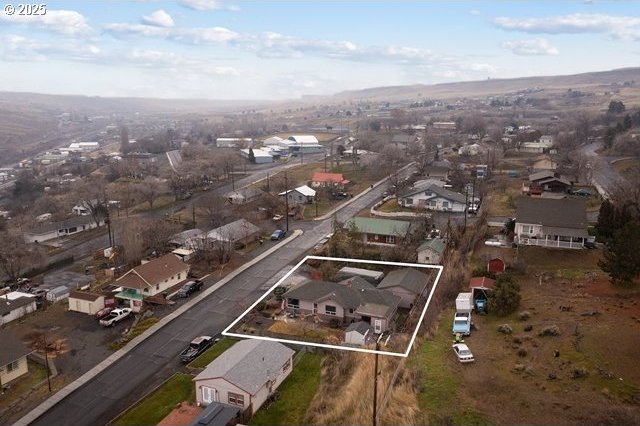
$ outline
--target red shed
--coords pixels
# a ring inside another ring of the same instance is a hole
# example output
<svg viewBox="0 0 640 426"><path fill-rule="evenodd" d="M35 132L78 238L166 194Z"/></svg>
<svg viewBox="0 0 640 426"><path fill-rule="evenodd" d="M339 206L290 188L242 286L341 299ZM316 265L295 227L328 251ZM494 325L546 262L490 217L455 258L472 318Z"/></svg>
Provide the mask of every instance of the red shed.
<svg viewBox="0 0 640 426"><path fill-rule="evenodd" d="M497 257L490 259L487 264L487 268L488 272L494 274L498 274L504 272L506 267L504 260L498 257Z"/></svg>

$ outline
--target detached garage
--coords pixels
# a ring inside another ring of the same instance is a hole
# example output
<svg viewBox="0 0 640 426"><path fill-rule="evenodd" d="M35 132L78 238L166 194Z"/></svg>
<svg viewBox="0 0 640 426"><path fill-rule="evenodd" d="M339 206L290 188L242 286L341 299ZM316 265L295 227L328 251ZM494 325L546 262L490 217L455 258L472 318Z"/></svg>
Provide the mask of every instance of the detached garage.
<svg viewBox="0 0 640 426"><path fill-rule="evenodd" d="M69 310L84 313L92 316L105 307L105 296L101 294L76 290L72 290L69 294Z"/></svg>

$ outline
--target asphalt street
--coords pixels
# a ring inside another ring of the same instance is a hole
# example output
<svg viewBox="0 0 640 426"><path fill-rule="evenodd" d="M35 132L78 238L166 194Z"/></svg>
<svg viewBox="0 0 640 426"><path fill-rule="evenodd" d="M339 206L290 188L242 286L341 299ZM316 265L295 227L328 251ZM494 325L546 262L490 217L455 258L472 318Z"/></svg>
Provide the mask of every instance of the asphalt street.
<svg viewBox="0 0 640 426"><path fill-rule="evenodd" d="M618 181L622 180L623 178L611 165L610 161L617 157L602 157L595 151L601 147L601 144L595 143L586 145L582 146L577 150L591 159L590 165L592 171L591 178L592 182L600 186L604 191L609 192L614 188Z"/></svg>
<svg viewBox="0 0 640 426"><path fill-rule="evenodd" d="M272 285L311 248L324 236L331 231L333 219L329 218L321 221L303 223L300 227L305 230L304 234L284 245L274 253L240 274L221 288L155 333L127 354L70 394L31 424L37 425L103 425L129 406L151 389L182 368L177 356L193 337L204 334L211 335L219 333ZM387 185L380 185L343 208L336 215L341 222L378 200Z"/></svg>

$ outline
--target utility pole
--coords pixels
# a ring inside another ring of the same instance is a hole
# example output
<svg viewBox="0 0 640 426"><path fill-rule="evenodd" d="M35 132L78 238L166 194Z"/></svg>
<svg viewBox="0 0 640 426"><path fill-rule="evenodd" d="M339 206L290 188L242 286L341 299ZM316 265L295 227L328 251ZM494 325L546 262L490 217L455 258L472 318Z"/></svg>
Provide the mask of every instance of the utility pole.
<svg viewBox="0 0 640 426"><path fill-rule="evenodd" d="M43 338L45 357L45 366L47 375L48 387L49 392L51 392L52 391L50 379L49 365L48 358L48 351L46 339L46 335L44 334L43 333Z"/></svg>
<svg viewBox="0 0 640 426"><path fill-rule="evenodd" d="M464 225L463 234L466 230L467 222L468 202L468 185L465 185L465 197L464 216Z"/></svg>
<svg viewBox="0 0 640 426"><path fill-rule="evenodd" d="M106 195L106 190L107 189L103 190L103 206L106 212L106 220L108 231L109 243L109 247L113 247L113 241L111 227L111 223L110 219L109 208ZM99 223L99 218L98 221Z"/></svg>
<svg viewBox="0 0 640 426"><path fill-rule="evenodd" d="M285 188L285 208L286 228L286 232L290 231L289 230L289 215L288 194L288 178L286 170L284 174Z"/></svg>
<svg viewBox="0 0 640 426"><path fill-rule="evenodd" d="M232 186L232 190L235 191L235 187L234 174L234 166L232 163L231 168L231 174Z"/></svg>
<svg viewBox="0 0 640 426"><path fill-rule="evenodd" d="M270 192L270 175L268 171L267 174L267 192Z"/></svg>
<svg viewBox="0 0 640 426"><path fill-rule="evenodd" d="M327 172L327 155L325 150L324 155L324 172Z"/></svg>
<svg viewBox="0 0 640 426"><path fill-rule="evenodd" d="M195 229L196 225L195 208L195 204L193 203L192 203L192 216L193 226Z"/></svg>

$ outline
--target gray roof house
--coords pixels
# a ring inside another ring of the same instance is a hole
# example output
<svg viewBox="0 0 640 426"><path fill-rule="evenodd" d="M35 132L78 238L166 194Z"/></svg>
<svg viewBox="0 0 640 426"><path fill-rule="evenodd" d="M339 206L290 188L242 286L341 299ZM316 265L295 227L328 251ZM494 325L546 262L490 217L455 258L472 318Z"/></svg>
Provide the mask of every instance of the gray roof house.
<svg viewBox="0 0 640 426"><path fill-rule="evenodd" d="M15 298L9 296L14 293L11 293L0 296L0 326L4 325L12 321L20 318L37 310L36 297L19 296Z"/></svg>
<svg viewBox="0 0 640 426"><path fill-rule="evenodd" d="M8 383L28 372L28 365L26 357L33 351L24 345L21 341L8 331L0 329L0 386L4 386Z"/></svg>
<svg viewBox="0 0 640 426"><path fill-rule="evenodd" d="M313 316L326 321L336 320L341 323L350 323L356 321L364 321L373 326L376 334L382 333L391 327L395 318L400 298L393 293L375 288L367 288L367 284L357 281L358 284L340 283L325 281L309 280L287 291L283 295L287 302L287 310L291 313L300 314L304 316Z"/></svg>
<svg viewBox="0 0 640 426"><path fill-rule="evenodd" d="M202 230L196 228L192 229L186 230L172 236L169 242L170 245L176 248L181 248L194 249L198 247L198 242L200 241L200 237L205 233Z"/></svg>
<svg viewBox="0 0 640 426"><path fill-rule="evenodd" d="M413 268L401 268L388 273L378 286L378 289L383 289L392 293L401 299L399 306L405 308L411 308L415 302L417 297L425 290L429 282L426 274Z"/></svg>
<svg viewBox="0 0 640 426"><path fill-rule="evenodd" d="M211 243L215 241L235 243L245 243L255 239L260 232L260 228L245 219L240 219L209 231L206 235L207 241Z"/></svg>
<svg viewBox="0 0 640 426"><path fill-rule="evenodd" d="M586 204L585 200L568 198L556 199L521 197L516 200L517 208L514 242L518 244L560 248L584 248L584 243L589 236L587 230L587 223Z"/></svg>
<svg viewBox="0 0 640 426"><path fill-rule="evenodd" d="M255 200L260 197L264 193L260 189L251 187L247 187L245 188L241 188L237 190L227 193L224 197L232 204L244 204Z"/></svg>
<svg viewBox="0 0 640 426"><path fill-rule="evenodd" d="M92 216L75 216L63 221L43 224L30 230L24 234L24 237L27 242L41 242L74 234L96 228L96 223ZM99 221L100 226L104 225L104 219L100 218Z"/></svg>
<svg viewBox="0 0 640 426"><path fill-rule="evenodd" d="M277 342L252 339L246 339L235 344L210 363L203 371L194 378L197 402L202 405L207 405L213 402L219 402L241 408L243 412L249 410L250 414L255 413L265 401L277 388L292 370L292 358L295 351Z"/></svg>
<svg viewBox="0 0 640 426"><path fill-rule="evenodd" d="M410 190L403 195L399 197L399 204L405 207L439 211L464 212L466 208L466 199L465 195L448 190L438 185L431 185L424 187L421 186Z"/></svg>
<svg viewBox="0 0 640 426"><path fill-rule="evenodd" d="M192 422L189 426L231 426L241 422L237 421L242 419L242 410L238 407L216 402L211 402Z"/></svg>

